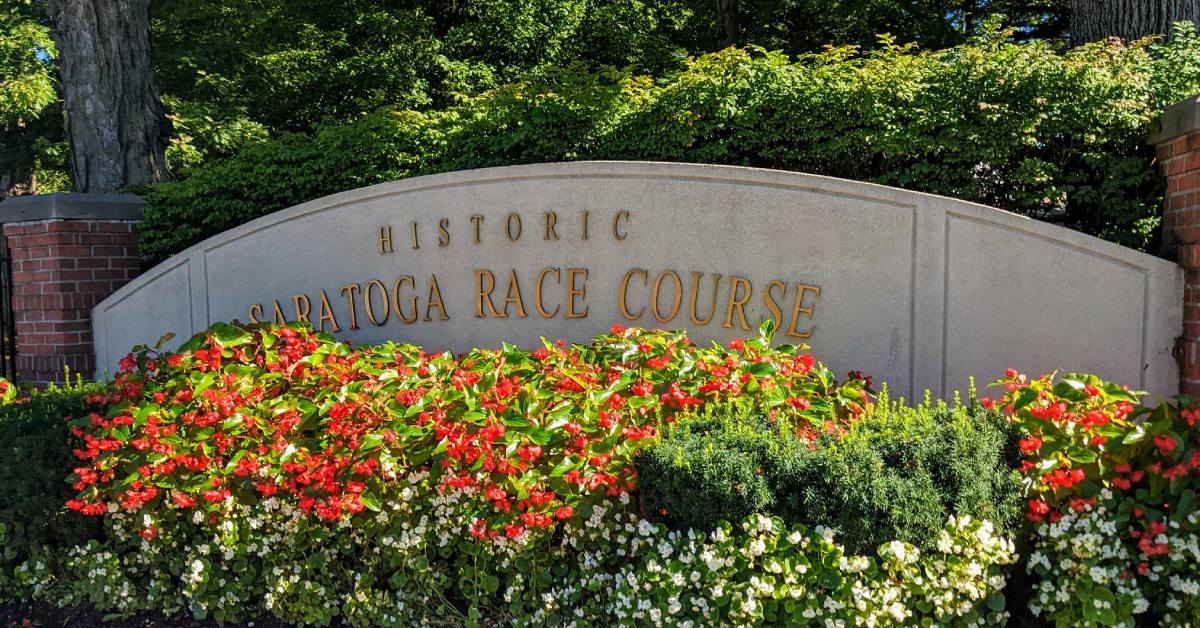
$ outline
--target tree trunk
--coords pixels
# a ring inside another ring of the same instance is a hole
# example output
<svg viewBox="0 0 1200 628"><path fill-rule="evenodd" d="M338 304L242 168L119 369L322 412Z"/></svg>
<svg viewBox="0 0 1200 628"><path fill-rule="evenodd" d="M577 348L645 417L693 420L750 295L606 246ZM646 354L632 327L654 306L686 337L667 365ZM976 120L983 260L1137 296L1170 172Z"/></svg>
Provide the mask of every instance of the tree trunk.
<svg viewBox="0 0 1200 628"><path fill-rule="evenodd" d="M716 18L718 30L717 36L718 50L737 44L738 0L716 0Z"/></svg>
<svg viewBox="0 0 1200 628"><path fill-rule="evenodd" d="M171 130L154 85L149 43L149 0L49 0L49 12L55 26L53 34L60 53L60 66L67 132L70 144L72 184L79 192L112 192L127 186L161 181L167 177L164 152Z"/></svg>
<svg viewBox="0 0 1200 628"><path fill-rule="evenodd" d="M1072 0L1071 35L1073 43L1078 44L1101 40L1107 37L1118 37L1126 41L1136 40L1149 35L1170 35L1172 23L1179 21L1197 22L1200 18L1200 0Z"/></svg>

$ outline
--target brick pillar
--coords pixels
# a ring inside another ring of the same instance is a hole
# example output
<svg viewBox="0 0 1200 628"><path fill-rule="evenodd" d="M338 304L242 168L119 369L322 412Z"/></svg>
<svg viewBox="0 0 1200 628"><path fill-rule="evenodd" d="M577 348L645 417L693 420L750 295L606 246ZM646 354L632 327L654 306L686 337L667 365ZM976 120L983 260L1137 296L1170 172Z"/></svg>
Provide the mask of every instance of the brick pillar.
<svg viewBox="0 0 1200 628"><path fill-rule="evenodd" d="M1150 137L1150 141L1156 148L1156 157L1167 183L1163 217L1163 243L1167 253L1181 265L1185 272L1184 313L1184 332L1177 345L1177 357L1180 362L1180 393L1200 398L1200 95L1176 104L1165 110Z"/></svg>
<svg viewBox="0 0 1200 628"><path fill-rule="evenodd" d="M142 203L137 197L83 194L54 194L45 196L19 197L0 202L0 216L5 244L12 261L12 308L17 341L16 375L19 382L39 384L62 381L64 368L89 378L96 371L91 324L91 308L137 275L140 267L136 226Z"/></svg>

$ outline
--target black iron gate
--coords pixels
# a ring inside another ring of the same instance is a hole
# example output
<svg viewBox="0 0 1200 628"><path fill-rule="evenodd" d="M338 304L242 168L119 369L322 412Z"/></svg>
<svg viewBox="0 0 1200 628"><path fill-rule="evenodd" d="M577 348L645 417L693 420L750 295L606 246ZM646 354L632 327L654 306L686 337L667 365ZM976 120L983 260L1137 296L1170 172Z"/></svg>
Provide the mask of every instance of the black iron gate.
<svg viewBox="0 0 1200 628"><path fill-rule="evenodd" d="M13 305L13 267L11 255L6 242L6 238L0 237L0 376L16 382L16 362L17 348L15 324Z"/></svg>

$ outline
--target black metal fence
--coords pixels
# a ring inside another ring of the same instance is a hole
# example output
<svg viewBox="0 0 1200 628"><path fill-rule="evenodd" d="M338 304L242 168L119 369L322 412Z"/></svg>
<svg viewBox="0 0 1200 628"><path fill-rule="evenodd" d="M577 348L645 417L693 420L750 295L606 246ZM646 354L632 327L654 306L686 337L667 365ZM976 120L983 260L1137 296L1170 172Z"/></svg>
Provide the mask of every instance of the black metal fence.
<svg viewBox="0 0 1200 628"><path fill-rule="evenodd" d="M5 238L0 237L0 376L16 382L16 361L17 349L14 310L13 309L13 267L11 254L7 246Z"/></svg>

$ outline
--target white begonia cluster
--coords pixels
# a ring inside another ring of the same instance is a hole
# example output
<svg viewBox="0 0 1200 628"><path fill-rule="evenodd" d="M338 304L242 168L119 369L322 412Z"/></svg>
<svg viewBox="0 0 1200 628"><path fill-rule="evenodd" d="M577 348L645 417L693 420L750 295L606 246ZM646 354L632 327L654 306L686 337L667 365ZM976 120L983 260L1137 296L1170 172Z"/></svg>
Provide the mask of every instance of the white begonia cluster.
<svg viewBox="0 0 1200 628"><path fill-rule="evenodd" d="M221 505L217 525L161 516L152 521L163 531L157 539L141 540L135 531L146 524L115 513L107 518L116 546L85 546L72 551L71 568L93 584L67 601L88 601L107 612L130 613L142 610L187 611L225 621L266 611L293 623L324 623L337 619L355 626L405 626L431 623L464 612L448 599L464 599L483 613L499 611L519 626L662 625L692 626L757 624L766 621L832 626L903 626L927 617L938 624L976 625L1005 619L987 608L1004 584L1001 566L1015 561L1011 542L997 536L988 522L951 518L939 538L938 547L923 551L903 542L884 543L877 558L847 555L832 529L789 528L777 519L756 514L736 527L724 525L711 532L672 532L635 515L627 493L606 504L589 506L558 532L526 531L512 540L503 534L484 542L469 533L474 489L439 489L426 471L398 478L397 498L349 523L325 524L274 497L250 506ZM1195 582L1178 580L1180 593L1194 589Z"/></svg>
<svg viewBox="0 0 1200 628"><path fill-rule="evenodd" d="M1125 541L1120 534L1115 515L1101 504L1078 512L1066 512L1057 522L1040 524L1036 532L1041 541L1030 554L1027 569L1039 577L1029 609L1036 615L1074 617L1081 623L1101 621L1115 625L1134 625L1136 617L1152 609L1151 596L1158 598L1164 607L1163 621L1170 625L1188 625L1199 608L1196 597L1200 590L1200 541L1194 533L1181 534L1177 520L1167 523L1172 532L1167 557L1151 559L1141 554L1137 547ZM1101 503L1111 500L1112 496L1106 489L1101 496ZM1166 542L1168 538L1157 538L1156 543Z"/></svg>

